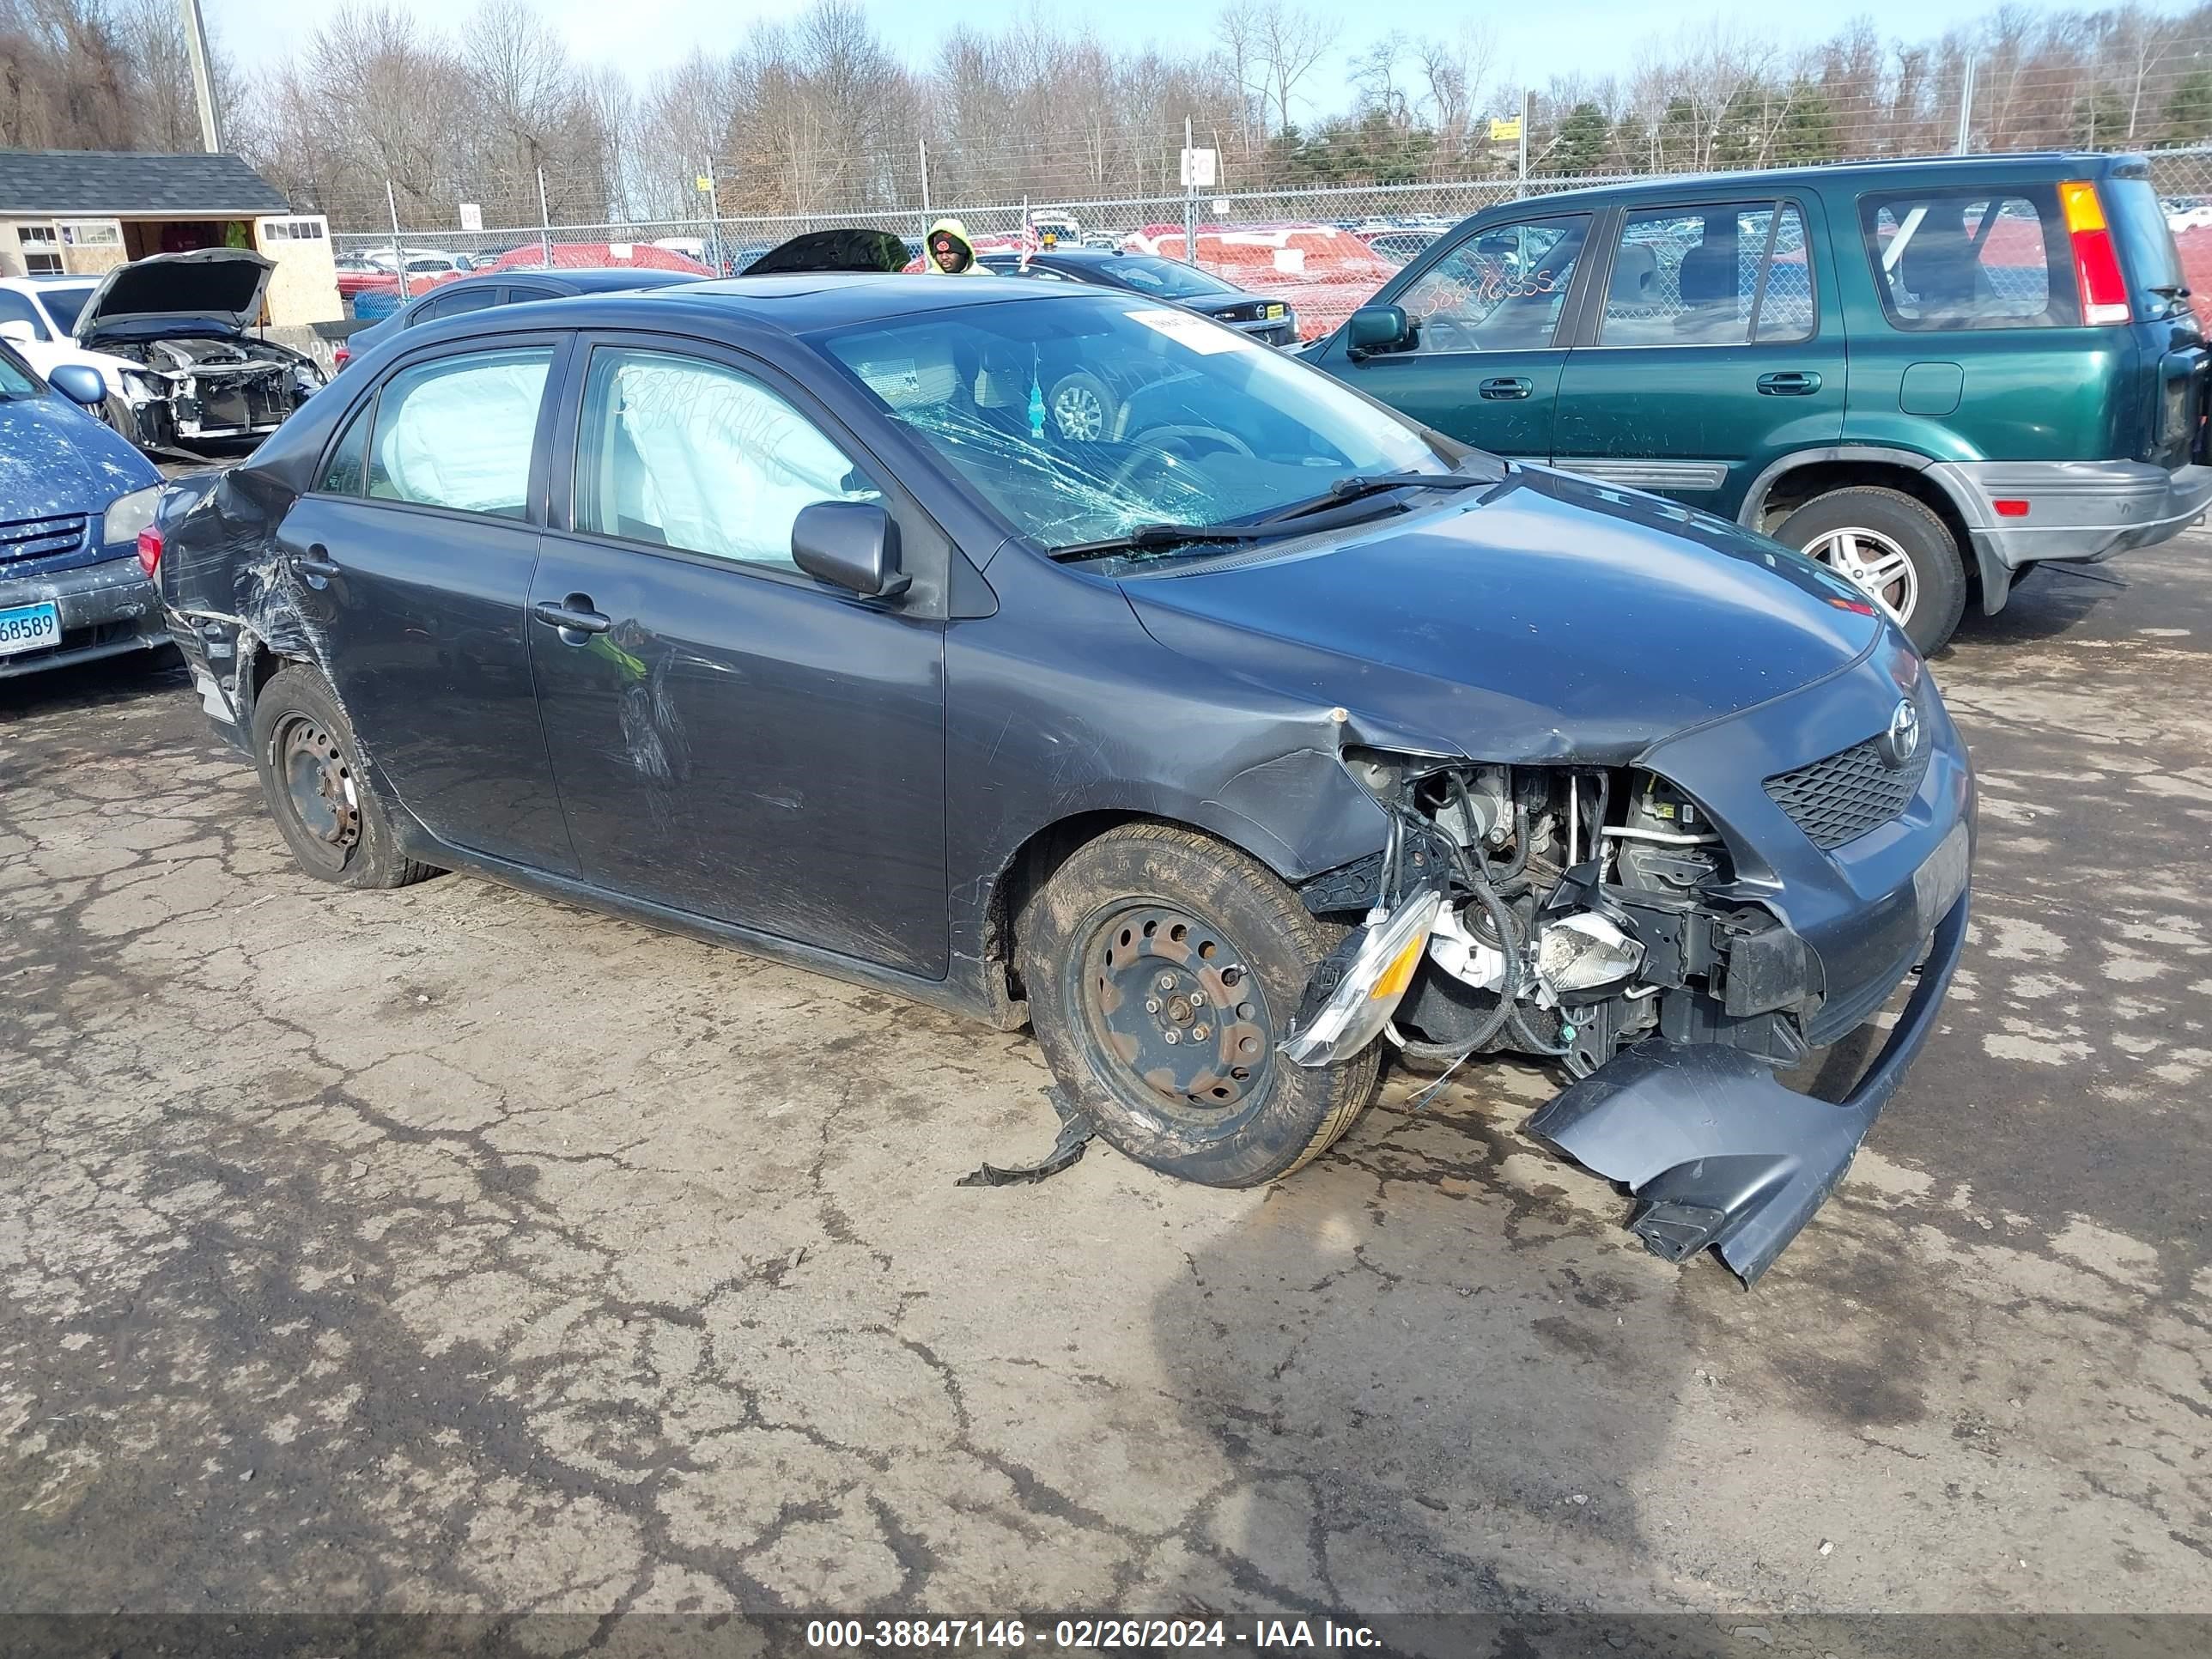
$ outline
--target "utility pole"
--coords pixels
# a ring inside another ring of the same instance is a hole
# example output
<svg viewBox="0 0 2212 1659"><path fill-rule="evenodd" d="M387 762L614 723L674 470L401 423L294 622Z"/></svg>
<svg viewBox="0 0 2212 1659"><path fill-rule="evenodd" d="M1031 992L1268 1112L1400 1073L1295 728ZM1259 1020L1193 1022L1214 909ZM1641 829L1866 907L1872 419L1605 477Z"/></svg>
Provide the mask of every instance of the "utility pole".
<svg viewBox="0 0 2212 1659"><path fill-rule="evenodd" d="M392 251L400 299L403 304L410 297L406 265L406 256L402 245L400 226L392 181L387 179L387 201L392 232Z"/></svg>
<svg viewBox="0 0 2212 1659"><path fill-rule="evenodd" d="M1528 166L1529 127L1533 94L1525 88L1521 100L1518 130L1518 156L1516 198L1526 198Z"/></svg>
<svg viewBox="0 0 2212 1659"><path fill-rule="evenodd" d="M928 163L926 136L918 136L917 140L920 174L921 204L923 236L927 237L932 222Z"/></svg>
<svg viewBox="0 0 2212 1659"><path fill-rule="evenodd" d="M1183 245L1185 263L1195 267L1196 173L1194 150L1194 131L1192 117L1186 116L1183 152L1186 190Z"/></svg>
<svg viewBox="0 0 2212 1659"><path fill-rule="evenodd" d="M708 248L708 262L718 275L737 273L725 270L724 252L720 235L718 185L713 161L710 157L705 163L703 177L709 205L710 239Z"/></svg>
<svg viewBox="0 0 2212 1659"><path fill-rule="evenodd" d="M1972 117L1975 83L1975 58L1970 52L1963 59L1960 106L1954 153L1964 155L1970 152Z"/></svg>
<svg viewBox="0 0 2212 1659"><path fill-rule="evenodd" d="M540 167L537 170L537 180L541 208L541 250L542 262L544 268L550 269L553 264L550 250L550 210L548 206L544 170Z"/></svg>
<svg viewBox="0 0 2212 1659"><path fill-rule="evenodd" d="M199 0L182 0L184 26L203 148L206 153L218 153L221 148L218 113L210 65L210 53Z"/></svg>

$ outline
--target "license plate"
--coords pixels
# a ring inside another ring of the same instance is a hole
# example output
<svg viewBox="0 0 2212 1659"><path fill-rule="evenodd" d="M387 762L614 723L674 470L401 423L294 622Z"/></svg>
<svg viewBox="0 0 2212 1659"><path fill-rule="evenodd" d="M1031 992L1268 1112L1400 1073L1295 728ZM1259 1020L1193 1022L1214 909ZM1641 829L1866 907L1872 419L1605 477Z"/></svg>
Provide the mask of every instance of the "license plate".
<svg viewBox="0 0 2212 1659"><path fill-rule="evenodd" d="M1931 927L1948 913L1967 885L1969 872L1968 831L1965 823L1955 825L1936 852L1915 872L1913 881L1917 920L1923 928Z"/></svg>
<svg viewBox="0 0 2212 1659"><path fill-rule="evenodd" d="M61 641L61 629L57 605L51 601L0 610L0 657L58 647Z"/></svg>

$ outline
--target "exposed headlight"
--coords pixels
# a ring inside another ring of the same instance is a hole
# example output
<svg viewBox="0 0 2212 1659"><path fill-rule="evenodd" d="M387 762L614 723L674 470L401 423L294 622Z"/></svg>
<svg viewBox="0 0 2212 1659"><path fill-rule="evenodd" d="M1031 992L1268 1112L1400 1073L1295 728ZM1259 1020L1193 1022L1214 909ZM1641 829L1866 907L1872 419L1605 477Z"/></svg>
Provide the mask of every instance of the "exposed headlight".
<svg viewBox="0 0 2212 1659"><path fill-rule="evenodd" d="M100 539L106 545L135 544L140 532L153 524L162 486L157 484L126 495L112 502L104 514Z"/></svg>
<svg viewBox="0 0 2212 1659"><path fill-rule="evenodd" d="M1298 1028L1279 1046L1285 1057L1302 1067L1325 1066L1352 1057L1382 1032L1419 969L1441 895L1430 890L1405 900L1395 913L1365 925L1316 972L1316 985L1309 988L1308 1008L1302 1010ZM1341 977L1319 996L1321 974L1340 962L1344 964Z"/></svg>

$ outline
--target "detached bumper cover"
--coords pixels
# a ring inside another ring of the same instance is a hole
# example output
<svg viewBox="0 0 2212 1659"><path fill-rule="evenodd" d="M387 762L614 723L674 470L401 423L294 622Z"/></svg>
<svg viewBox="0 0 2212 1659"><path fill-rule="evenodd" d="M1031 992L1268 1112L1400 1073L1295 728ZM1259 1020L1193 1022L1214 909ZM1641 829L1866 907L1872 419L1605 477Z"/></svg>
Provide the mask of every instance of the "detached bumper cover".
<svg viewBox="0 0 2212 1659"><path fill-rule="evenodd" d="M1711 1244L1747 1285L1765 1272L1840 1182L1861 1143L1929 1036L1964 947L1971 896L1962 893L1937 925L1920 981L1884 1046L1847 1099L1837 1105L1786 1089L1758 1059L1727 1047L1647 1040L1549 1101L1528 1121L1528 1130L1593 1171L1626 1185L1641 1202L1630 1226L1653 1253L1678 1262Z"/></svg>

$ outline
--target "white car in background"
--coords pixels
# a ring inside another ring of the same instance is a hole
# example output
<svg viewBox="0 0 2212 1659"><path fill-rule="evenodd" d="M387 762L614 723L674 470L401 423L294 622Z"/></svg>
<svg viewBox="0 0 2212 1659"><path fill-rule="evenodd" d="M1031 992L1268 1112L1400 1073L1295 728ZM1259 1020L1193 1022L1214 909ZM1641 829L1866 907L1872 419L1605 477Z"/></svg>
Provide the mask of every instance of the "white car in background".
<svg viewBox="0 0 2212 1659"><path fill-rule="evenodd" d="M115 268L99 276L0 277L0 333L42 377L62 365L78 364L98 372L107 392L105 419L143 451L191 454L204 441L264 437L325 382L322 370L305 354L252 335L272 265L259 254L240 249L209 249L153 256Z"/></svg>

